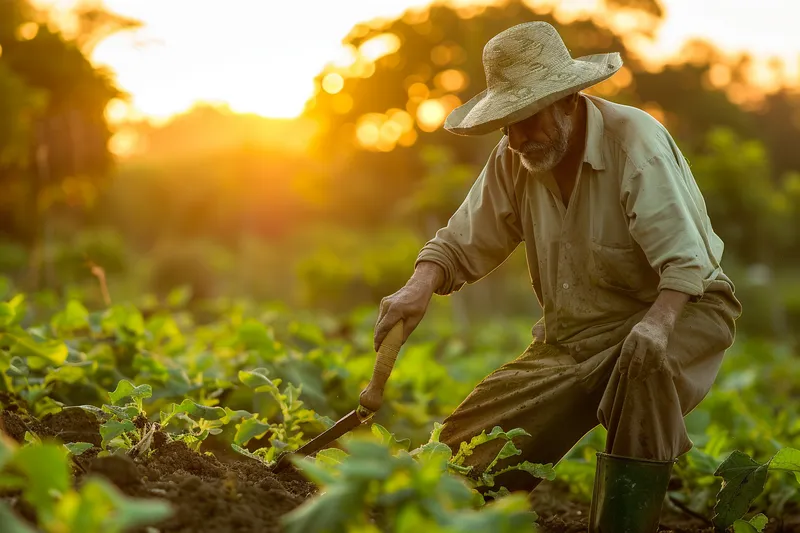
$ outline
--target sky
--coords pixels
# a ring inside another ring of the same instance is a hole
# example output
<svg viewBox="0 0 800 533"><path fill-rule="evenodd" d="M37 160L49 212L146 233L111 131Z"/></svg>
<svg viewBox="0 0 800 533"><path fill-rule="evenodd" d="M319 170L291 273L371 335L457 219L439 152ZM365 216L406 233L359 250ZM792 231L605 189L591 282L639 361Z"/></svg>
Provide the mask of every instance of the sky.
<svg viewBox="0 0 800 533"><path fill-rule="evenodd" d="M226 103L233 111L255 113L266 117L287 118L298 116L314 90L314 78L326 64L342 55L341 40L355 23L377 17L396 17L409 8L426 6L431 0L146 0L103 0L104 5L112 11L141 20L144 24L143 29L111 36L94 50L92 58L94 64L108 66L115 72L118 85L132 96L129 105L117 107L115 118L144 116L159 122L190 108L198 101ZM648 53L651 57L667 58L676 53L688 38L703 37L730 53L746 51L763 58L777 56L785 61L789 75L796 76L800 63L800 32L796 31L796 20L800 19L800 2L793 0L759 0L760 10L753 11L753 0L662 0L666 13L666 19ZM593 8L601 0L559 0L559 9L568 14ZM35 0L36 5L67 10L77 0ZM452 0L464 4L478 0Z"/></svg>

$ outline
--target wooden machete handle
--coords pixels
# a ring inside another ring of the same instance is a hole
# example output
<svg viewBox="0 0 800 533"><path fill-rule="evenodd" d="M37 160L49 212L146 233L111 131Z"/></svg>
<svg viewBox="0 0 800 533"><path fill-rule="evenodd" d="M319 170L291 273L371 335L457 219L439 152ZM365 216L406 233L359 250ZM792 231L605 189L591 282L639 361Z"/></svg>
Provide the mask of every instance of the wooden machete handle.
<svg viewBox="0 0 800 533"><path fill-rule="evenodd" d="M360 396L360 405L372 412L376 412L381 407L382 403L385 385L391 373L400 349L402 345L403 331L403 320L399 320L391 329L382 342L378 350L372 378L368 385L362 392Z"/></svg>

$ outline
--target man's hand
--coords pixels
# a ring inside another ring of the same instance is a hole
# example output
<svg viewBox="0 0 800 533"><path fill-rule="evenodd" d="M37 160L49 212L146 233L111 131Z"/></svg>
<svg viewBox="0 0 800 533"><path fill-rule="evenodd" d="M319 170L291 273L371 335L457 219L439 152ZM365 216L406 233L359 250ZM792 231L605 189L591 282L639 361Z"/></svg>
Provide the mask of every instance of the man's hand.
<svg viewBox="0 0 800 533"><path fill-rule="evenodd" d="M663 290L641 322L635 325L624 342L621 353L619 369L622 374L627 374L631 380L644 380L655 372L671 373L668 357L668 340L673 330L677 319L689 299L688 295L680 292L669 290Z"/></svg>
<svg viewBox="0 0 800 533"><path fill-rule="evenodd" d="M439 265L429 262L420 262L411 278L399 291L381 300L379 316L376 324L374 336L374 348L376 353L384 339L393 326L400 320L404 320L404 328L402 342L406 340L423 318L433 294L444 278L444 272Z"/></svg>
<svg viewBox="0 0 800 533"><path fill-rule="evenodd" d="M655 323L651 321L642 320L632 328L623 345L620 360L620 372L624 374L627 372L628 376L631 380L644 380L655 372L669 372L667 357L667 344L669 333L664 325Z"/></svg>

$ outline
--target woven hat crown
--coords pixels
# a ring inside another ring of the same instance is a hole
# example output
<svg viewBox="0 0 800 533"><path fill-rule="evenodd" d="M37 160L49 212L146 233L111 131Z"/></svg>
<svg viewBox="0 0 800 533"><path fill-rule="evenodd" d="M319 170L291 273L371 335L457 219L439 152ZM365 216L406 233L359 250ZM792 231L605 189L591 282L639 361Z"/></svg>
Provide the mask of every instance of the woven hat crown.
<svg viewBox="0 0 800 533"><path fill-rule="evenodd" d="M572 60L568 50L554 26L542 21L536 21L515 26L496 35L484 47L482 60L484 65L487 87L490 93L497 90L509 91L519 98L525 98L531 87L530 81L552 79L552 73Z"/></svg>
<svg viewBox="0 0 800 533"><path fill-rule="evenodd" d="M448 131L463 135L477 135L484 134L529 117L566 96L601 82L622 68L622 61L619 53L604 53L572 58L561 37L553 26L543 20L519 24L507 29L490 39L483 49L483 62L487 86L485 90L451 112L444 123Z"/></svg>

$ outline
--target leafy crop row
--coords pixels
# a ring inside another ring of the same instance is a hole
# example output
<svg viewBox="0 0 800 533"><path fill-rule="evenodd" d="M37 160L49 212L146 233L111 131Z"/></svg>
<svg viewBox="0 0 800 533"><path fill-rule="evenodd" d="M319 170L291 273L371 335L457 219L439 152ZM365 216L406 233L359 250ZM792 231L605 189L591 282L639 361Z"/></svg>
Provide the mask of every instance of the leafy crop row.
<svg viewBox="0 0 800 533"><path fill-rule="evenodd" d="M128 304L90 313L78 300L70 300L42 321L42 310L19 294L0 305L0 390L23 399L33 415L40 417L67 408L82 408L98 417L102 439L100 455L123 453L136 457L149 454L157 431L200 451L208 439L220 440L242 454L270 464L283 452L294 450L332 424L332 418L353 408L372 371L371 315L359 310L343 322L329 317L298 314L276 305L218 301L189 313L178 290L163 304L136 308ZM367 440L361 435L342 440L346 451L332 448L298 465L325 490L287 518L287 526L301 532L323 518L330 528L340 516L340 529L391 524L396 532L437 524L454 532L488 528L499 531L534 522L527 500L494 486L494 463L520 453L510 440L522 430L500 427L463 444L455 454L438 441L439 426L429 430L486 372L488 365L506 358L515 341L491 325L467 339L449 335L435 323L421 327L413 342L405 347L387 391L386 405ZM762 518L741 520L753 504L770 514L780 514L788 503L800 501L796 480L779 472L800 472L799 452L787 447L800 433L800 416L794 403L773 404L796 393L800 380L788 380L795 355L785 349L752 342L735 346L712 394L686 420L695 447L678 464L679 487L669 493L671 503L710 517L719 530L761 531ZM602 448L603 429L592 432L558 466L522 463L514 467L536 476L568 483L576 498L590 496L595 451ZM129 503L111 490L104 504L91 499L98 481L84 482L78 491L59 477L57 486L48 487L49 500L24 492L47 525L57 506L74 505L96 506L98 525ZM37 472L25 470L26 454L49 453L67 473L70 455L89 450L91 443L73 443L66 449L30 436L29 444L18 449L5 441L3 456L23 458L0 463L0 487L14 489ZM486 473L473 473L463 462L475 447L492 438L507 441ZM53 531L78 531L63 510ZM783 379L765 385L764 377L782 375ZM411 435L411 440L398 441L393 435ZM773 459L762 464L749 457ZM484 495L495 500L484 507ZM423 362L428 372L415 371Z"/></svg>

